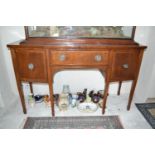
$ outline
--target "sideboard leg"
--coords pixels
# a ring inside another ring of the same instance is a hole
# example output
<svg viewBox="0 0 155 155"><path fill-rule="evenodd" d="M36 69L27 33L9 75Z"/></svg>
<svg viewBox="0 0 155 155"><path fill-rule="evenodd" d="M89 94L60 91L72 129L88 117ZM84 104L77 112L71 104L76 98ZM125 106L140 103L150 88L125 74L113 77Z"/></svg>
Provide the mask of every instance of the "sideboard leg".
<svg viewBox="0 0 155 155"><path fill-rule="evenodd" d="M23 112L25 115L27 113L26 104L25 103L24 94L22 86L22 81L20 79L19 73L17 72L18 68L17 66L16 57L15 50L12 49L11 52L13 63L13 65L15 73L17 85L18 90L21 101Z"/></svg>
<svg viewBox="0 0 155 155"><path fill-rule="evenodd" d="M102 113L103 115L105 113L106 103L108 94L109 86L110 83L108 82L106 82L105 90L103 100Z"/></svg>
<svg viewBox="0 0 155 155"><path fill-rule="evenodd" d="M119 81L118 92L117 90L117 95L120 95L121 88L122 84L122 81Z"/></svg>
<svg viewBox="0 0 155 155"><path fill-rule="evenodd" d="M53 74L51 74L51 76L49 78L49 89L50 95L51 109L52 115L54 118L55 114L54 105L53 90Z"/></svg>
<svg viewBox="0 0 155 155"><path fill-rule="evenodd" d="M21 81L17 81L17 85L19 93L19 94L21 101L23 112L25 115L27 113L26 104L25 103L24 94Z"/></svg>
<svg viewBox="0 0 155 155"><path fill-rule="evenodd" d="M131 104L133 97L134 93L138 78L139 73L142 60L143 55L144 53L144 49L141 49L140 53L139 54L139 58L138 67L136 72L136 76L135 80L133 80L131 89L129 97L129 99L128 103L127 110L130 110L131 106Z"/></svg>
<svg viewBox="0 0 155 155"><path fill-rule="evenodd" d="M129 99L128 103L127 110L130 110L133 97L136 85L136 84L137 83L135 79L132 83L131 91L130 92Z"/></svg>
<svg viewBox="0 0 155 155"><path fill-rule="evenodd" d="M33 89L32 82L29 82L30 87L30 91L33 95L34 94Z"/></svg>
<svg viewBox="0 0 155 155"><path fill-rule="evenodd" d="M51 109L51 113L54 118L55 115L54 105L53 90L53 75L54 77L53 70L51 68L49 60L49 52L50 51L46 50L46 56L47 64L48 72L47 70L48 74L48 79L49 91L50 95Z"/></svg>

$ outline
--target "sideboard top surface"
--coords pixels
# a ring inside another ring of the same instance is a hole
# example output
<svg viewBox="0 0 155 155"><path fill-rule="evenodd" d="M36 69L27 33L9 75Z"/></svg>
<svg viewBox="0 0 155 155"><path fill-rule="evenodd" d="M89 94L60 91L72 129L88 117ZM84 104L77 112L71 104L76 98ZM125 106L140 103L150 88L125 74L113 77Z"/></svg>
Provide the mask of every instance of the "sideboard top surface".
<svg viewBox="0 0 155 155"><path fill-rule="evenodd" d="M51 39L45 38L47 39L38 38L33 39L21 40L7 45L7 47L12 48L46 48L63 50L70 49L72 50L73 49L77 50L81 49L87 49L92 50L96 49L101 50L106 48L107 49L120 48L118 49L129 48L140 48L145 49L146 47L147 46L142 46L135 42L131 40L115 39Z"/></svg>

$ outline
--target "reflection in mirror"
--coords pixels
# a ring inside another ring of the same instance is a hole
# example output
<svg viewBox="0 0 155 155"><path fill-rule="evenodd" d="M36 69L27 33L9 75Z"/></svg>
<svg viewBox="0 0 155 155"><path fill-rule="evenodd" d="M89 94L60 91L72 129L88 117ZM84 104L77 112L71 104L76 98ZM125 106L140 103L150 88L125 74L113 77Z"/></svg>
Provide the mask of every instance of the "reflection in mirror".
<svg viewBox="0 0 155 155"><path fill-rule="evenodd" d="M28 26L28 33L29 37L60 37L66 38L64 37L85 38L119 38L130 39L132 38L133 26Z"/></svg>

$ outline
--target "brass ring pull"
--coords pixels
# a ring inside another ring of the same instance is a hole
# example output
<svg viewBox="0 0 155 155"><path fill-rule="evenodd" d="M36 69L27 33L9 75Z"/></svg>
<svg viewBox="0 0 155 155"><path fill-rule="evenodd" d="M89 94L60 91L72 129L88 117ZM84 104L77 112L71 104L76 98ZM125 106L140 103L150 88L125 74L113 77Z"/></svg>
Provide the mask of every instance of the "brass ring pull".
<svg viewBox="0 0 155 155"><path fill-rule="evenodd" d="M61 61L64 61L66 58L67 57L63 54L62 53L59 57L60 62Z"/></svg>
<svg viewBox="0 0 155 155"><path fill-rule="evenodd" d="M99 62L102 60L102 56L100 55L96 55L95 58L96 61Z"/></svg>
<svg viewBox="0 0 155 155"><path fill-rule="evenodd" d="M124 69L128 69L129 67L129 65L127 64L123 64L122 66Z"/></svg>
<svg viewBox="0 0 155 155"><path fill-rule="evenodd" d="M30 63L28 65L28 69L31 70L35 69L34 68L34 64Z"/></svg>

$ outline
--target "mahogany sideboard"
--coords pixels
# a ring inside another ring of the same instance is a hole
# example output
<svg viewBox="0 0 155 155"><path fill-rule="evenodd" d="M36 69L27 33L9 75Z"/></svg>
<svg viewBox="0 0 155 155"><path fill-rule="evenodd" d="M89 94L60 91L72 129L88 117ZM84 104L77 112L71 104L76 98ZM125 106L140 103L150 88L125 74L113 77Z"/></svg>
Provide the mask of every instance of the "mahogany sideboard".
<svg viewBox="0 0 155 155"><path fill-rule="evenodd" d="M38 38L32 39L30 38L25 40L14 43L7 45L10 48L17 84L18 89L21 100L23 111L26 115L27 111L25 103L24 96L21 84L23 82L29 82L31 90L33 93L32 83L48 83L50 95L52 116L55 116L53 97L53 77L55 73L61 70L68 69L99 69L103 74L105 78L105 88L103 100L102 113L104 114L106 106L106 102L109 88L109 84L112 82L119 82L118 96L120 92L122 81L132 80L132 85L127 106L127 110L130 109L133 96L137 81L143 55L144 50L147 46L141 46L137 43L132 40L126 40L94 39L60 39Z"/></svg>

